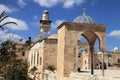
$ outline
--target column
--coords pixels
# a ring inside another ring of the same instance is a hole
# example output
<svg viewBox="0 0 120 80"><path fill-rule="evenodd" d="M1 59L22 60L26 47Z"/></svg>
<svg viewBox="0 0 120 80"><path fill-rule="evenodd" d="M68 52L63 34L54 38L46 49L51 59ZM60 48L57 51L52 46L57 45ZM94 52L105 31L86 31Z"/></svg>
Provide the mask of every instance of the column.
<svg viewBox="0 0 120 80"><path fill-rule="evenodd" d="M93 65L93 60L94 56L93 58L94 54L94 46L92 45L90 45L90 49L91 57L91 75L95 74L94 73L94 69L92 68L94 68Z"/></svg>

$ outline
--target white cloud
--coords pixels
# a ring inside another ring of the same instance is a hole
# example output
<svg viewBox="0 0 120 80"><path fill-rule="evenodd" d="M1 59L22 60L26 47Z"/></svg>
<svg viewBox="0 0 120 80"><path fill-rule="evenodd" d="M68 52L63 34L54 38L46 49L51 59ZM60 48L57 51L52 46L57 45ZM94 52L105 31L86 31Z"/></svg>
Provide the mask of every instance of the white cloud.
<svg viewBox="0 0 120 80"><path fill-rule="evenodd" d="M54 6L58 1L59 3L59 0L35 0L33 1L37 3L41 6L46 7L50 7Z"/></svg>
<svg viewBox="0 0 120 80"><path fill-rule="evenodd" d="M39 23L40 24L38 20L39 20L38 16L36 15L34 15L33 18L34 21L29 24L34 27L39 27Z"/></svg>
<svg viewBox="0 0 120 80"><path fill-rule="evenodd" d="M4 10L9 13L14 12L12 11L16 11L18 10L14 8L10 8L2 4L0 4L0 13L4 11Z"/></svg>
<svg viewBox="0 0 120 80"><path fill-rule="evenodd" d="M63 4L65 8L69 8L74 6L75 5L80 5L86 1L82 0L64 0L64 4Z"/></svg>
<svg viewBox="0 0 120 80"><path fill-rule="evenodd" d="M39 19L38 18L38 16L34 15L33 18L35 20Z"/></svg>
<svg viewBox="0 0 120 80"><path fill-rule="evenodd" d="M17 2L20 7L22 8L27 4L23 1L25 0L18 0L18 2Z"/></svg>
<svg viewBox="0 0 120 80"><path fill-rule="evenodd" d="M29 23L34 27L39 27L39 22L37 21Z"/></svg>
<svg viewBox="0 0 120 80"><path fill-rule="evenodd" d="M6 27L11 29L14 30L27 30L28 28L27 24L23 21L22 20L10 17L7 18L2 22L0 24L2 24L6 22L12 22L10 21L18 23L16 24L18 25L12 24L7 24Z"/></svg>
<svg viewBox="0 0 120 80"><path fill-rule="evenodd" d="M120 39L120 30L115 30L111 32L108 34L108 36L118 38Z"/></svg>
<svg viewBox="0 0 120 80"><path fill-rule="evenodd" d="M52 28L54 29L58 27L62 22L65 22L65 20L57 20L51 24Z"/></svg>
<svg viewBox="0 0 120 80"><path fill-rule="evenodd" d="M16 34L8 32L7 30L4 31L0 30L0 41L12 40L16 40L23 39L22 37Z"/></svg>
<svg viewBox="0 0 120 80"><path fill-rule="evenodd" d="M41 6L46 7L51 7L58 4L62 4L64 8L69 8L75 5L80 5L86 1L84 0L35 0L33 1L37 3Z"/></svg>
<svg viewBox="0 0 120 80"><path fill-rule="evenodd" d="M92 0L91 2L91 6L93 6L97 4L100 0Z"/></svg>

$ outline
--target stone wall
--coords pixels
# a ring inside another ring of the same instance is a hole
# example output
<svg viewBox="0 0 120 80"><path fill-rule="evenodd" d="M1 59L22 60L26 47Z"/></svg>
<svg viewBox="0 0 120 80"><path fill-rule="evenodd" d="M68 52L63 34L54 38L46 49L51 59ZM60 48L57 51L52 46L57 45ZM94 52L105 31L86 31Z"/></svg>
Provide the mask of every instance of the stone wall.
<svg viewBox="0 0 120 80"><path fill-rule="evenodd" d="M25 43L23 42L15 42L15 48L16 46L15 54L17 55L17 59L22 59L22 60L27 62L28 54L27 48L25 47Z"/></svg>
<svg viewBox="0 0 120 80"><path fill-rule="evenodd" d="M48 68L48 66L54 66L56 69L57 63L57 39L47 39L45 40L44 41L43 55L43 66L44 70Z"/></svg>
<svg viewBox="0 0 120 80"><path fill-rule="evenodd" d="M116 67L117 68L115 69L120 68L120 62L117 61L120 60L120 52L104 52L104 59L105 67L107 68L111 67L111 68L115 67L114 68ZM94 68L97 68L97 64L101 64L99 63L102 62L102 54L95 53L94 56Z"/></svg>

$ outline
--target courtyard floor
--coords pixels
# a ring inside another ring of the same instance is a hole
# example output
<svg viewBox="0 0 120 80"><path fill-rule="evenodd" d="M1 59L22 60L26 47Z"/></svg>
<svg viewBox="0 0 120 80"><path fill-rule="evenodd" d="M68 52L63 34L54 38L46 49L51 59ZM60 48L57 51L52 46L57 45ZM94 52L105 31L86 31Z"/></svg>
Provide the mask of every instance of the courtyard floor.
<svg viewBox="0 0 120 80"><path fill-rule="evenodd" d="M117 69L106 69L108 70L104 70L104 75L105 77L109 77L120 78L120 69L115 70ZM101 76L103 76L103 73L101 69L94 69L94 75ZM81 70L82 71L78 74L88 75L91 75L91 70Z"/></svg>

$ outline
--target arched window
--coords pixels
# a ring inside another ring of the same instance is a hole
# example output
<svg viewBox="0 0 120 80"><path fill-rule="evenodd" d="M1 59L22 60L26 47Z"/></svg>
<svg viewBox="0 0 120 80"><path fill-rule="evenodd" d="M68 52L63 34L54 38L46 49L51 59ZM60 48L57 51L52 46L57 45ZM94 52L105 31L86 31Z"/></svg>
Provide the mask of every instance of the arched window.
<svg viewBox="0 0 120 80"><path fill-rule="evenodd" d="M40 66L42 62L42 57L40 57Z"/></svg>
<svg viewBox="0 0 120 80"><path fill-rule="evenodd" d="M118 59L118 63L120 63L120 59Z"/></svg>
<svg viewBox="0 0 120 80"><path fill-rule="evenodd" d="M37 66L39 63L39 51L37 51Z"/></svg>
<svg viewBox="0 0 120 80"><path fill-rule="evenodd" d="M25 52L22 52L22 56L25 56Z"/></svg>
<svg viewBox="0 0 120 80"><path fill-rule="evenodd" d="M80 47L79 49L79 53L86 53L87 51L88 50L84 47Z"/></svg>
<svg viewBox="0 0 120 80"><path fill-rule="evenodd" d="M81 53L79 53L78 56L79 59L81 57Z"/></svg>
<svg viewBox="0 0 120 80"><path fill-rule="evenodd" d="M31 53L31 66L33 63L33 53Z"/></svg>
<svg viewBox="0 0 120 80"><path fill-rule="evenodd" d="M34 66L35 64L35 59L36 61L35 57L36 59L35 50L34 52Z"/></svg>

